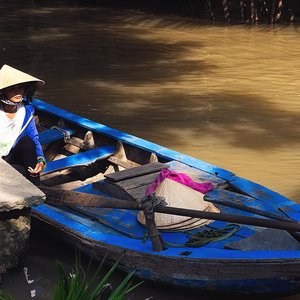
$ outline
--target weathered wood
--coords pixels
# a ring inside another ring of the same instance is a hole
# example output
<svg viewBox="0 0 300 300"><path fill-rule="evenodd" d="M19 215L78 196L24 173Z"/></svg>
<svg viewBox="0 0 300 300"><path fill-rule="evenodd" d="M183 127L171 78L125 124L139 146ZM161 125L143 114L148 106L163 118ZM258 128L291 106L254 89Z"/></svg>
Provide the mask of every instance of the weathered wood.
<svg viewBox="0 0 300 300"><path fill-rule="evenodd" d="M168 168L168 166L162 163L156 162L158 163L153 163L142 165L138 167L118 172L105 175L106 179L115 182L143 175L159 171L163 169Z"/></svg>
<svg viewBox="0 0 300 300"><path fill-rule="evenodd" d="M142 176L139 176L118 181L115 182L107 180L104 180L93 183L93 187L99 190L109 194L116 197L127 199L133 199L138 200L144 197L147 189L156 179L160 172L153 172L155 173L146 174Z"/></svg>
<svg viewBox="0 0 300 300"><path fill-rule="evenodd" d="M239 194L225 190L218 190L216 189L209 192L204 196L204 200L211 202L215 204L219 204L230 207L245 211L269 218L281 221L288 221L288 218L281 214L270 212L272 211L267 211L254 207L256 199L240 194Z"/></svg>
<svg viewBox="0 0 300 300"><path fill-rule="evenodd" d="M125 161L115 156L112 156L107 159L107 160L111 162L116 165L120 166L126 169L129 169L134 168L140 166L140 165L136 163L129 160L127 160Z"/></svg>
<svg viewBox="0 0 300 300"><path fill-rule="evenodd" d="M83 205L93 207L119 208L124 209L141 210L141 205L139 203L96 195L82 193L71 191L65 191L47 187L41 187L41 188L47 196L46 201L47 203L55 205ZM259 218L242 216L224 213L217 213L170 207L157 207L155 211L161 213L171 214L196 218L215 220L262 227L280 229L290 231L300 231L300 223L296 223L287 221L279 221Z"/></svg>
<svg viewBox="0 0 300 300"><path fill-rule="evenodd" d="M163 251L165 249L163 240L156 226L155 219L155 212L154 208L150 199L149 199L142 202L141 205L143 211L145 216L146 225L147 231L148 229L148 234L151 239L153 247L153 250L157 252Z"/></svg>
<svg viewBox="0 0 300 300"><path fill-rule="evenodd" d="M268 228L255 234L240 241L230 243L225 245L225 248L244 251L266 250L270 251L271 250L300 250L300 243L287 232L285 231L272 229Z"/></svg>
<svg viewBox="0 0 300 300"><path fill-rule="evenodd" d="M134 200L134 198L129 195L128 192L121 188L116 184L112 182L104 180L101 180L93 183L92 184L94 188L99 190L100 191L113 196L114 197L129 200Z"/></svg>
<svg viewBox="0 0 300 300"><path fill-rule="evenodd" d="M138 176L133 178L125 179L127 180L122 180L115 182L114 183L126 191L137 188L143 186L147 186L156 180L159 174L159 172L155 172L153 173L147 174L143 176Z"/></svg>

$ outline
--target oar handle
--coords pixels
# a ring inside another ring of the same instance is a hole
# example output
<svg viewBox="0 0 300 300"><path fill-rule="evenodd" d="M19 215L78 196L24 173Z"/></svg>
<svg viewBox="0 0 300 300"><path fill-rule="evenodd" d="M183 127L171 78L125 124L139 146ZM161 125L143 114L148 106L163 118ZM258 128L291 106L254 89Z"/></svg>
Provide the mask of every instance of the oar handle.
<svg viewBox="0 0 300 300"><path fill-rule="evenodd" d="M101 196L71 191L60 190L56 188L40 187L42 191L46 194L46 203L54 205L78 205L94 207L113 208L122 209L141 210L141 204L133 201L123 200ZM221 213L217 213L187 209L164 206L166 207L160 206L155 208L156 212L190 217L203 219L216 220L247 225L285 230L293 232L300 231L300 223L296 222L291 223L290 221L279 221L231 214Z"/></svg>
<svg viewBox="0 0 300 300"><path fill-rule="evenodd" d="M187 216L197 218L201 218L206 219L223 221L228 222L254 226L270 228L279 229L290 231L300 231L300 223L295 223L272 220L252 217L235 215L234 214L218 213L202 211L198 211L187 209L178 208L172 207L160 207L155 211L162 213L172 214L176 215Z"/></svg>

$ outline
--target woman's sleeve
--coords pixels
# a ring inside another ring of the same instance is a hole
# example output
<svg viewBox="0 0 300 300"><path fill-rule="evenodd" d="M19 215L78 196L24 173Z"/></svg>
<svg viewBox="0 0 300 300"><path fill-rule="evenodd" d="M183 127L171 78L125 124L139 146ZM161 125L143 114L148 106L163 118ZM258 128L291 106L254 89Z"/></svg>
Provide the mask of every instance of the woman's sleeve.
<svg viewBox="0 0 300 300"><path fill-rule="evenodd" d="M35 123L34 118L32 118L32 119L28 125L26 129L26 134L31 137L31 138L34 142L36 146L36 150L37 158L43 158L43 159L46 163L44 156L44 154L42 148L42 147L39 141L39 136Z"/></svg>

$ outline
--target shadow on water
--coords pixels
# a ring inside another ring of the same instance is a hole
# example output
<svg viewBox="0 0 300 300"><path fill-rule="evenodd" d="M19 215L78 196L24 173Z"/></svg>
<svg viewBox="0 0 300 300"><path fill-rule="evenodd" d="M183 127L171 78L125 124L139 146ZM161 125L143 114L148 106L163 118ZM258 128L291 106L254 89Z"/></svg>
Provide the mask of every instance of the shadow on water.
<svg viewBox="0 0 300 300"><path fill-rule="evenodd" d="M143 120L144 124L142 129L151 128L150 132L146 133L148 138L158 136L167 144L176 146L181 134L188 134L193 139L202 138L208 135L217 136L234 147L263 150L267 150L284 144L292 147L299 144L299 139L295 138L300 135L299 122L300 117L299 113L287 112L277 108L274 104L264 99L256 99L249 95L227 94L220 95L210 94L203 96L190 96L168 92L168 94L155 97L141 96L138 100L133 99L129 100L131 96L121 92L118 96L121 101L110 104L113 108L115 117L121 119L125 124L134 118L138 120ZM101 89L101 94L116 94L113 87L106 89ZM98 117L96 112L93 112L94 119L101 118L104 123L108 123L109 119L106 120L100 112ZM130 128L138 133L138 129ZM101 107L105 110L105 105ZM155 132L151 137L151 132Z"/></svg>
<svg viewBox="0 0 300 300"><path fill-rule="evenodd" d="M6 29L17 34L16 38L9 36L1 38L2 60L17 67L23 61L24 69L29 68L46 80L50 94L42 90L48 101L87 117L91 117L109 125L118 125L118 121L112 124L111 114L115 120L121 119L122 130L129 130L137 135L141 134L133 122L134 129L126 126L131 119L143 120L143 129L149 127L148 133L142 135L148 139L163 136L169 146L184 134L188 133L194 139L212 134L225 140L229 145L252 149L267 150L284 143L292 146L299 143L299 139L294 138L300 134L298 113L286 112L278 108L268 100L242 92L215 94L201 91L201 86L195 88L190 94L176 90L176 84L188 76L203 77L214 72L219 67L200 60L191 58L190 51L194 48L200 49L203 45L198 41L184 40L176 42L164 40L158 35L151 36L143 26L148 17L142 14L132 19L131 14L122 11L122 16L111 16L108 12L99 14L99 8L79 6L66 7L57 5L52 7L35 4L26 8L16 9L6 14ZM59 99L52 93L64 77L63 88L65 94ZM86 97L85 102L77 105L74 111L73 102ZM153 24L154 31L159 31L159 24ZM77 56L84 57L84 61L79 62ZM76 21L70 24L70 15ZM54 26L53 18L60 20ZM105 26L109 20L111 26ZM74 50L80 54L74 55ZM54 68L58 74L53 73ZM127 26L126 31L122 27Z"/></svg>

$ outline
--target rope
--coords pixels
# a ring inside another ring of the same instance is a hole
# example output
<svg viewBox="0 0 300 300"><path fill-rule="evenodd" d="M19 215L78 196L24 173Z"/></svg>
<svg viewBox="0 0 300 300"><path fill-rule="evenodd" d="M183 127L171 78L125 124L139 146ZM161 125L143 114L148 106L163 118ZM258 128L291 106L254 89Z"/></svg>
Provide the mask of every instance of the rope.
<svg viewBox="0 0 300 300"><path fill-rule="evenodd" d="M205 230L201 232L192 235L189 239L185 244L186 246L191 247L199 247L204 245L210 242L213 242L223 240L228 238L235 234L236 232L240 230L240 226L236 224L230 224L225 227L225 228L221 229L217 229Z"/></svg>
<svg viewBox="0 0 300 300"><path fill-rule="evenodd" d="M70 134L68 130L55 126L52 126L51 129L55 129L62 133L64 136L64 142L67 143L70 139Z"/></svg>
<svg viewBox="0 0 300 300"><path fill-rule="evenodd" d="M193 234L189 232L184 232L190 235L190 237L186 243L182 244L174 244L166 242L164 243L168 246L173 247L200 247L212 242L220 241L228 238L235 234L236 232L240 230L240 226L236 224L230 224L228 225L222 229L216 229L204 230L200 232Z"/></svg>

